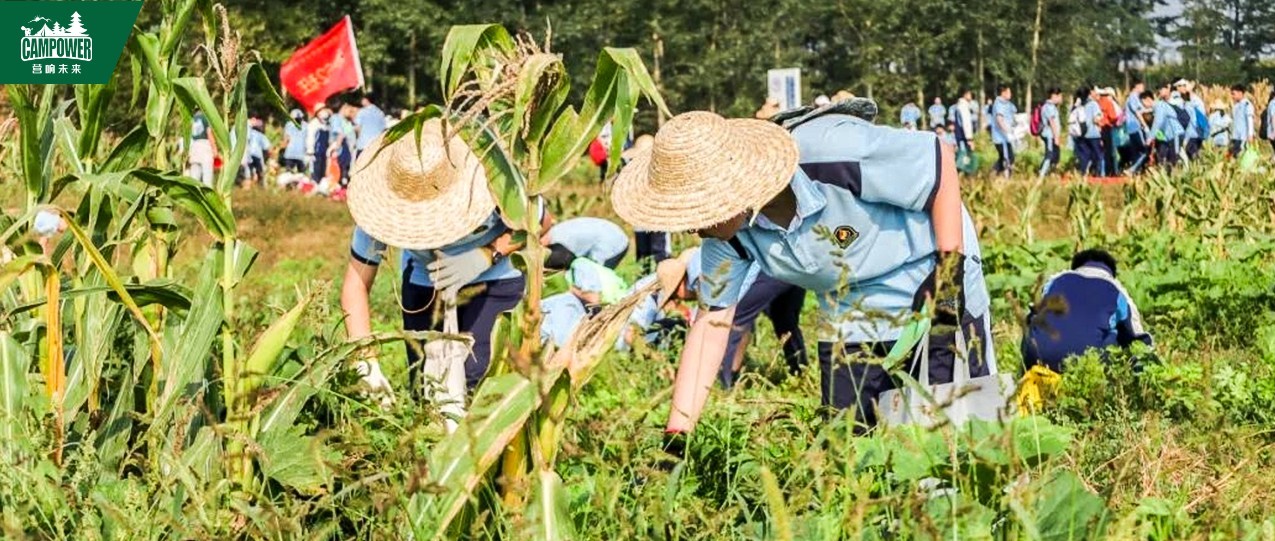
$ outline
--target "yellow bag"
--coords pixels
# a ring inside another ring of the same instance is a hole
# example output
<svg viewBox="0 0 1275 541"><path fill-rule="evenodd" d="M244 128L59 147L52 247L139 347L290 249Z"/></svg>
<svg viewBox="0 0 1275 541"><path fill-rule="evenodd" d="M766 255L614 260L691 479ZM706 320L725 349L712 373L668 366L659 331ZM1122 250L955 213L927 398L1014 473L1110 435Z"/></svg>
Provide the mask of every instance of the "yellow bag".
<svg viewBox="0 0 1275 541"><path fill-rule="evenodd" d="M1036 365L1029 370L1022 379L1018 387L1016 401L1020 414L1024 416L1031 415L1041 410L1047 403L1052 401L1056 395L1061 382L1061 375L1042 365Z"/></svg>

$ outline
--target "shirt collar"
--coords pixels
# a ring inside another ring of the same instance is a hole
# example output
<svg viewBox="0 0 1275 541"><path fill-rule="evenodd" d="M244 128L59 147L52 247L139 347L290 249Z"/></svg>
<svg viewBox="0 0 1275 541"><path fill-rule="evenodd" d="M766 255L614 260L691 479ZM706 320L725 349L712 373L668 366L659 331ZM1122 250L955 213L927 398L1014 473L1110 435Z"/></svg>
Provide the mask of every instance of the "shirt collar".
<svg viewBox="0 0 1275 541"><path fill-rule="evenodd" d="M1081 266L1083 268L1094 269L1105 273L1110 276L1114 276L1114 272L1110 268L1104 264L1100 262L1094 261L1090 261Z"/></svg>
<svg viewBox="0 0 1275 541"><path fill-rule="evenodd" d="M772 222L764 215L759 213L756 220L756 225L765 229L784 232L790 232L796 230L804 221L825 208L827 203L826 198L820 190L815 186L813 181L798 167L793 176L790 186L795 195L797 210L796 215L790 227L786 228Z"/></svg>

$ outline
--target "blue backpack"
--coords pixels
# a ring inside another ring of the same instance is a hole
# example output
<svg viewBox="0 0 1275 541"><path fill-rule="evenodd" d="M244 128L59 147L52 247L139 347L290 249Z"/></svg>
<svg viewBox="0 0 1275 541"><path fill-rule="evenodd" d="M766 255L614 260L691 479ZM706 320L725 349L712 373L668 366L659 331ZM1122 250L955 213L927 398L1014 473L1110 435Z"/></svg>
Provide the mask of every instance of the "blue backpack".
<svg viewBox="0 0 1275 541"><path fill-rule="evenodd" d="M1211 132L1211 127L1207 115L1199 108L1193 108L1196 128L1200 138L1206 138Z"/></svg>

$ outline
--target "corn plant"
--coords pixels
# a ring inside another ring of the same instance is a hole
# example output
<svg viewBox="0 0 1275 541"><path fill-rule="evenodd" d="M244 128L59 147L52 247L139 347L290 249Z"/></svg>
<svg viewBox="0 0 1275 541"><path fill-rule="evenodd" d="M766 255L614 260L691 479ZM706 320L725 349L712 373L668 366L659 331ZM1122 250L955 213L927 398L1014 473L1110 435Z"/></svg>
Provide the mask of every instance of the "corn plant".
<svg viewBox="0 0 1275 541"><path fill-rule="evenodd" d="M639 98L645 97L667 115L667 109L635 50L607 48L599 55L593 77L578 107L567 104L571 83L562 58L525 36L513 37L500 25L454 26L444 44L440 69L445 106L432 106L396 126L388 136L390 140L416 132L425 120L442 117L447 130L460 134L482 159L505 221L528 239L517 260L528 276L526 296L508 332L502 333L492 350L505 356L475 393L469 415L452 437L433 450L429 462L430 482L439 490L414 494L410 505L413 529L418 539L442 539L459 526L456 522L495 465L499 463L503 507L521 514L529 530L518 536L539 539L572 538L560 477L553 471L567 407L627 318L642 292L582 323L570 345L557 352L543 350L539 338L544 250L536 241L542 232L536 206L572 168L607 122L613 123L612 163L618 163Z"/></svg>

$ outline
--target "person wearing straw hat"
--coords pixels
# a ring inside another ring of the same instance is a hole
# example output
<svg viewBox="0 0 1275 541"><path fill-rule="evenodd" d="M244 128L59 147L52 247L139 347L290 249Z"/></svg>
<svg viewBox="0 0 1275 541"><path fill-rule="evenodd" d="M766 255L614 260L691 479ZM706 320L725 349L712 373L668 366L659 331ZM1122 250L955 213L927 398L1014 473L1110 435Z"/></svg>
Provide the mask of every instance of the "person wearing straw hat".
<svg viewBox="0 0 1275 541"><path fill-rule="evenodd" d="M1231 123L1231 119L1227 112L1227 107L1221 99L1214 99L1210 106L1211 112L1209 119L1210 126L1211 142L1215 147L1224 149L1228 147L1229 134L1229 130Z"/></svg>
<svg viewBox="0 0 1275 541"><path fill-rule="evenodd" d="M676 257L659 262L655 273L637 281L631 291L643 290L653 283L658 283L658 290L638 304L630 316L628 326L617 339L616 351L628 351L640 333L647 343L662 347L667 346L672 335L694 319L695 314L683 304L697 299L702 271L700 248L692 247L684 251Z"/></svg>
<svg viewBox="0 0 1275 541"><path fill-rule="evenodd" d="M384 135L377 137L355 163L346 202L356 224L341 297L348 334L352 340L371 334L369 293L387 247L401 248L403 325L406 331L440 329L442 317L435 319L437 305L456 303L459 331L474 335L473 349L464 366L467 387L476 387L488 368L490 353L490 338L497 315L513 309L523 296L525 279L506 257L518 248L498 209L480 160L459 137L445 138L440 120L425 121L419 135L419 147L411 134L384 145ZM373 393L390 393L390 388L375 359L366 359L356 365ZM407 344L408 367L413 383L419 379L421 355L416 344ZM462 288L467 294L458 302Z"/></svg>
<svg viewBox="0 0 1275 541"><path fill-rule="evenodd" d="M989 301L973 222L962 205L953 151L931 133L883 127L849 115L832 114L816 117L788 131L772 123L748 119L726 119L709 112L689 112L673 118L661 128L650 151L634 159L613 183L612 204L619 216L636 227L669 231L695 231L703 240L699 300L710 308L692 324L679 367L666 431L672 443L694 428L725 352L736 307L747 287L748 269L755 264L768 276L816 292L824 325L819 347L822 404L840 409L854 408L861 430L876 423L875 397L896 384L880 363L918 311L933 313L942 331L931 334L931 381L951 381L957 360L954 351L957 326L970 331L971 342L983 345L968 356L974 378L995 371L989 336Z"/></svg>

